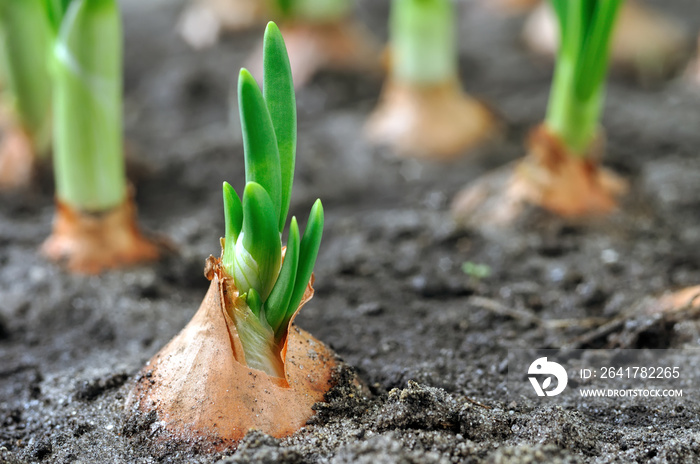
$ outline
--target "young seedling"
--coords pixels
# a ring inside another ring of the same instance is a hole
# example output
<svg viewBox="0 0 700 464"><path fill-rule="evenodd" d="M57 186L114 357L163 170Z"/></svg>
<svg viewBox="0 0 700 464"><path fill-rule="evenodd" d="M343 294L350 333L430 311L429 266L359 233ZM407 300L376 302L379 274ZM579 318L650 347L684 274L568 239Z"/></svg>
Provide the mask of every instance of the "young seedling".
<svg viewBox="0 0 700 464"><path fill-rule="evenodd" d="M391 146L398 154L445 160L458 156L486 139L495 130L495 118L483 104L463 93L458 78L458 56L454 6L452 0L393 0L390 21L390 73L384 86L378 107L370 117L367 126L368 137L375 143Z"/></svg>
<svg viewBox="0 0 700 464"><path fill-rule="evenodd" d="M370 34L352 15L354 0L266 0L270 13L279 19L289 54L295 85L300 88L307 83L321 70L368 72L377 71L380 66L380 53ZM251 57L250 69L254 71L262 70L262 46Z"/></svg>
<svg viewBox="0 0 700 464"><path fill-rule="evenodd" d="M490 266L486 264L476 263L469 261L462 263L462 271L468 276L476 280L481 280L487 278L491 275L492 271Z"/></svg>
<svg viewBox="0 0 700 464"><path fill-rule="evenodd" d="M65 264L69 270L82 273L97 273L105 269L156 259L159 249L141 235L136 224L136 208L126 180L122 138L122 39L119 13L116 0L72 0L66 10L54 16L57 31L51 63L53 80L54 140L54 167L57 207L52 234L43 245L43 253L51 259Z"/></svg>
<svg viewBox="0 0 700 464"><path fill-rule="evenodd" d="M193 0L185 9L179 21L178 30L183 39L191 46L196 49L202 49L214 45L218 40L221 34L226 31L235 32L251 28L262 23L269 14L266 7L265 0Z"/></svg>
<svg viewBox="0 0 700 464"><path fill-rule="evenodd" d="M636 76L641 82L651 82L659 80L677 68L686 56L689 48L689 36L683 25L659 12L649 8L635 0L626 0L621 7L612 40L610 55L613 66ZM543 2L531 15L525 24L524 39L528 46L537 53L548 56L554 56L559 46L559 33L554 12L547 2Z"/></svg>
<svg viewBox="0 0 700 464"><path fill-rule="evenodd" d="M489 176L461 193L455 200L454 208L457 218L474 221L508 222L520 213L523 203L529 202L564 216L572 217L608 213L617 208L616 198L625 190L625 182L599 166L603 148L599 119L604 100L605 82L610 38L621 0L551 0L561 27L563 40L557 59L545 122L533 131L530 137L528 154L514 169L510 168ZM495 201L487 201L491 195Z"/></svg>
<svg viewBox="0 0 700 464"><path fill-rule="evenodd" d="M50 27L43 8L43 0L5 0L0 3L0 70L4 93L0 118L0 132L2 136L0 143L0 189L26 187L29 183L33 174L36 160L48 154L50 148L51 106L51 84L47 66L47 62L51 41Z"/></svg>
<svg viewBox="0 0 700 464"><path fill-rule="evenodd" d="M275 23L270 23L265 31L263 94L248 70L240 70L238 92L245 156L246 184L241 198L227 182L223 186L225 226L221 259L209 258L205 272L212 284L192 322L149 362L128 401L142 412L156 411L168 434L185 440L196 439L215 448L221 448L237 443L251 427L279 438L294 433L313 415L312 404L321 400L331 386L331 374L336 362L332 352L309 334L291 325L298 311L313 295L313 268L320 245L323 226L323 211L320 199L313 204L304 234L300 233L296 217L289 222L286 249L282 247L281 237L287 223L293 179L296 147L296 108L291 70L282 36Z"/></svg>

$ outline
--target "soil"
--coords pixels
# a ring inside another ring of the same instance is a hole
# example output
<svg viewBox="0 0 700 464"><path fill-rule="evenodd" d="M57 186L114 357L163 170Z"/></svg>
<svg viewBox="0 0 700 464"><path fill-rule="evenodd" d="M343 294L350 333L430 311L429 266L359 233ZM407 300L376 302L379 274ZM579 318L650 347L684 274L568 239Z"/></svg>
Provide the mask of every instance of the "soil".
<svg viewBox="0 0 700 464"><path fill-rule="evenodd" d="M54 208L50 175L44 171L34 191L2 196L0 215L0 462L337 463L700 462L700 401L691 397L645 402L627 398L593 405L570 395L555 404L506 398L507 350L569 346L600 347L611 343L630 348L698 347L700 324L694 319L668 320L633 311L646 296L700 283L700 130L700 91L677 78L648 89L617 76L611 80L603 123L608 137L606 164L631 180L632 189L619 212L608 219L571 223L534 209L513 228L487 232L459 227L450 220L449 203L454 194L481 174L523 155L525 133L543 119L551 75L550 64L536 61L518 42L522 18L498 15L474 1L461 2L461 65L464 88L498 110L508 129L500 139L455 164L441 165L401 159L365 143L360 134L382 86L380 76L324 73L299 92L299 149L292 211L304 222L314 198L321 197L326 210L326 230L316 269L316 294L296 322L333 348L368 386L358 391L341 371L339 383L307 427L283 441L252 431L236 450L210 454L151 439L157 417L129 417L122 409L131 384L142 365L190 320L209 286L202 273L206 256L219 253L218 239L224 232L220 184L226 179L240 189L244 174L240 130L227 105L235 76L262 35L261 29L227 37L215 47L199 53L186 48L173 28L183 4L172 0L124 1L126 72L126 135L132 146L139 212L143 228L169 238L178 250L156 265L106 273L96 277L72 276L44 260L37 251L49 232ZM357 11L383 41L386 37L387 1L361 0ZM700 28L697 0L658 1L653 4L685 21L691 31ZM630 318L599 337L583 337L591 328L577 321L613 319L623 313ZM489 266L489 276L467 276L461 268L465 261Z"/></svg>

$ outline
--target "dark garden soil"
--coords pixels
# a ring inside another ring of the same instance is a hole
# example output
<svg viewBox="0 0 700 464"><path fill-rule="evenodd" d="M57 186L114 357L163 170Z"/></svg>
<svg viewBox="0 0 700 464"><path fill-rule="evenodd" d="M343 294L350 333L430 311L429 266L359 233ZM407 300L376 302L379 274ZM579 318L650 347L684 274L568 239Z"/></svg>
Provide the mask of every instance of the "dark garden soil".
<svg viewBox="0 0 700 464"><path fill-rule="evenodd" d="M218 240L223 233L221 182L227 180L240 189L244 175L241 137L236 118L230 130L227 103L236 74L262 35L261 29L226 38L216 47L197 54L184 45L173 30L182 3L171 0L123 1L126 39L126 134L133 147L137 196L142 227L172 239L178 251L158 264L94 277L70 276L36 253L49 232L53 208L50 176L43 172L40 187L28 194L5 195L0 202L0 462L343 463L572 462L700 462L700 401L690 398L643 401L627 399L592 404L565 394L559 402L544 403L506 398L507 352L532 347L601 347L613 340L628 348L696 347L700 339L700 322L649 317L634 310L643 298L700 282L700 91L677 79L646 89L618 75L611 82L604 121L608 136L607 164L631 180L632 188L620 213L606 220L570 223L535 210L512 229L486 233L457 227L449 217L449 202L459 189L482 174L523 154L523 138L545 113L551 66L528 55L518 41L522 18L498 16L470 1L461 5L461 64L464 87L496 108L508 127L502 138L455 165L439 165L396 159L390 152L367 146L360 133L380 90L381 77L323 73L298 94L299 120L298 164L292 209L304 222L314 198L323 198L327 226L316 270L316 294L296 322L332 347L369 386L364 394L342 382L306 428L284 441L251 432L236 452L206 454L149 438L158 425L156 417L126 418L123 406L131 384L142 365L189 321L209 286L202 273L206 256L219 253ZM388 1L359 1L360 16L384 41ZM698 0L656 1L695 31L700 27ZM580 338L592 328L586 321L609 321L624 313L630 319L600 337ZM461 272L464 261L490 266L490 276L478 279ZM700 359L683 367L697 371Z"/></svg>

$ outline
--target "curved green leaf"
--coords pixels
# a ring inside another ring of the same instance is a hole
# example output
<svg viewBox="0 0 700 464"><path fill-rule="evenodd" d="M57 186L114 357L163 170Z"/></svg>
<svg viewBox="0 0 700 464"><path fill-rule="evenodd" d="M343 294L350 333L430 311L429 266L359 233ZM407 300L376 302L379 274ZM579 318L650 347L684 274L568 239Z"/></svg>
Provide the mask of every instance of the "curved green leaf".
<svg viewBox="0 0 700 464"><path fill-rule="evenodd" d="M285 319L287 308L293 293L299 259L300 236L297 222L295 217L293 217L290 224L290 228L286 251L282 267L274 287L266 303L265 310L265 314L268 322L279 338L280 333L287 328L280 325Z"/></svg>
<svg viewBox="0 0 700 464"><path fill-rule="evenodd" d="M251 181L245 187L242 204L243 210L243 219L241 231L236 244L233 277L240 294L247 293L251 287L258 292L262 302L266 300L272 289L280 269L281 253L281 243L277 226L277 218L273 203L265 189L261 185Z"/></svg>
<svg viewBox="0 0 700 464"><path fill-rule="evenodd" d="M281 203L279 226L279 232L283 231L285 225L290 203L294 175L297 134L297 121L295 95L290 64L284 40L279 29L274 22L269 22L265 32L263 58L264 67L263 88L263 94L273 125L279 153L281 173Z"/></svg>
<svg viewBox="0 0 700 464"><path fill-rule="evenodd" d="M307 225L300 246L300 251L298 269L293 292L281 327L286 327L289 320L296 311L303 297L312 274L320 246L323 231L324 217L323 208L320 200L317 200L312 207Z"/></svg>

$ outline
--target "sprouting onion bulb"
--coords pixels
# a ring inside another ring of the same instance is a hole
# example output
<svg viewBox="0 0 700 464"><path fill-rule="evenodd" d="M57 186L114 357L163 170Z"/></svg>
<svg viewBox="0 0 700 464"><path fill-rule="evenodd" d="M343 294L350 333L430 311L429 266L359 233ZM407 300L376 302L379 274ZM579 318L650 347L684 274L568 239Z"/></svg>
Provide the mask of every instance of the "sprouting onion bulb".
<svg viewBox="0 0 700 464"><path fill-rule="evenodd" d="M456 77L457 71L458 54L457 50L454 7L451 0L393 0L390 21L390 36L392 76L395 80L410 84L425 85L443 84Z"/></svg>
<svg viewBox="0 0 700 464"><path fill-rule="evenodd" d="M244 298L248 309L255 317L248 317L244 323L235 320L245 352L248 365L279 376L281 367L270 360L275 347L285 336L288 324L301 302L311 277L321 240L324 217L320 199L313 205L305 231L302 236L295 217L290 220L286 251L283 259L281 238L287 222L294 174L296 147L296 106L290 65L282 35L274 23L268 23L264 40L264 72L262 93L255 80L247 70L241 70L238 83L238 94L245 155L246 184L241 198L230 184L224 182L223 191L225 222L226 227L222 257L222 266L227 275L232 278L240 296Z"/></svg>
<svg viewBox="0 0 700 464"><path fill-rule="evenodd" d="M52 70L54 81L54 166L58 199L76 209L87 212L100 212L109 210L119 205L126 199L127 191L122 136L122 34L119 12L116 0L72 0L63 17L54 23L59 25L53 53Z"/></svg>
<svg viewBox="0 0 700 464"><path fill-rule="evenodd" d="M605 90L605 77L607 73L610 43L615 21L622 0L550 0L558 19L562 39L558 53L545 124L551 132L559 136L570 151L578 156L585 156L596 136Z"/></svg>
<svg viewBox="0 0 700 464"><path fill-rule="evenodd" d="M43 8L43 0L2 0L0 4L0 67L9 105L23 130L28 134L33 142L38 155L47 151L50 143L51 85L47 64L51 42L51 34L50 27Z"/></svg>

